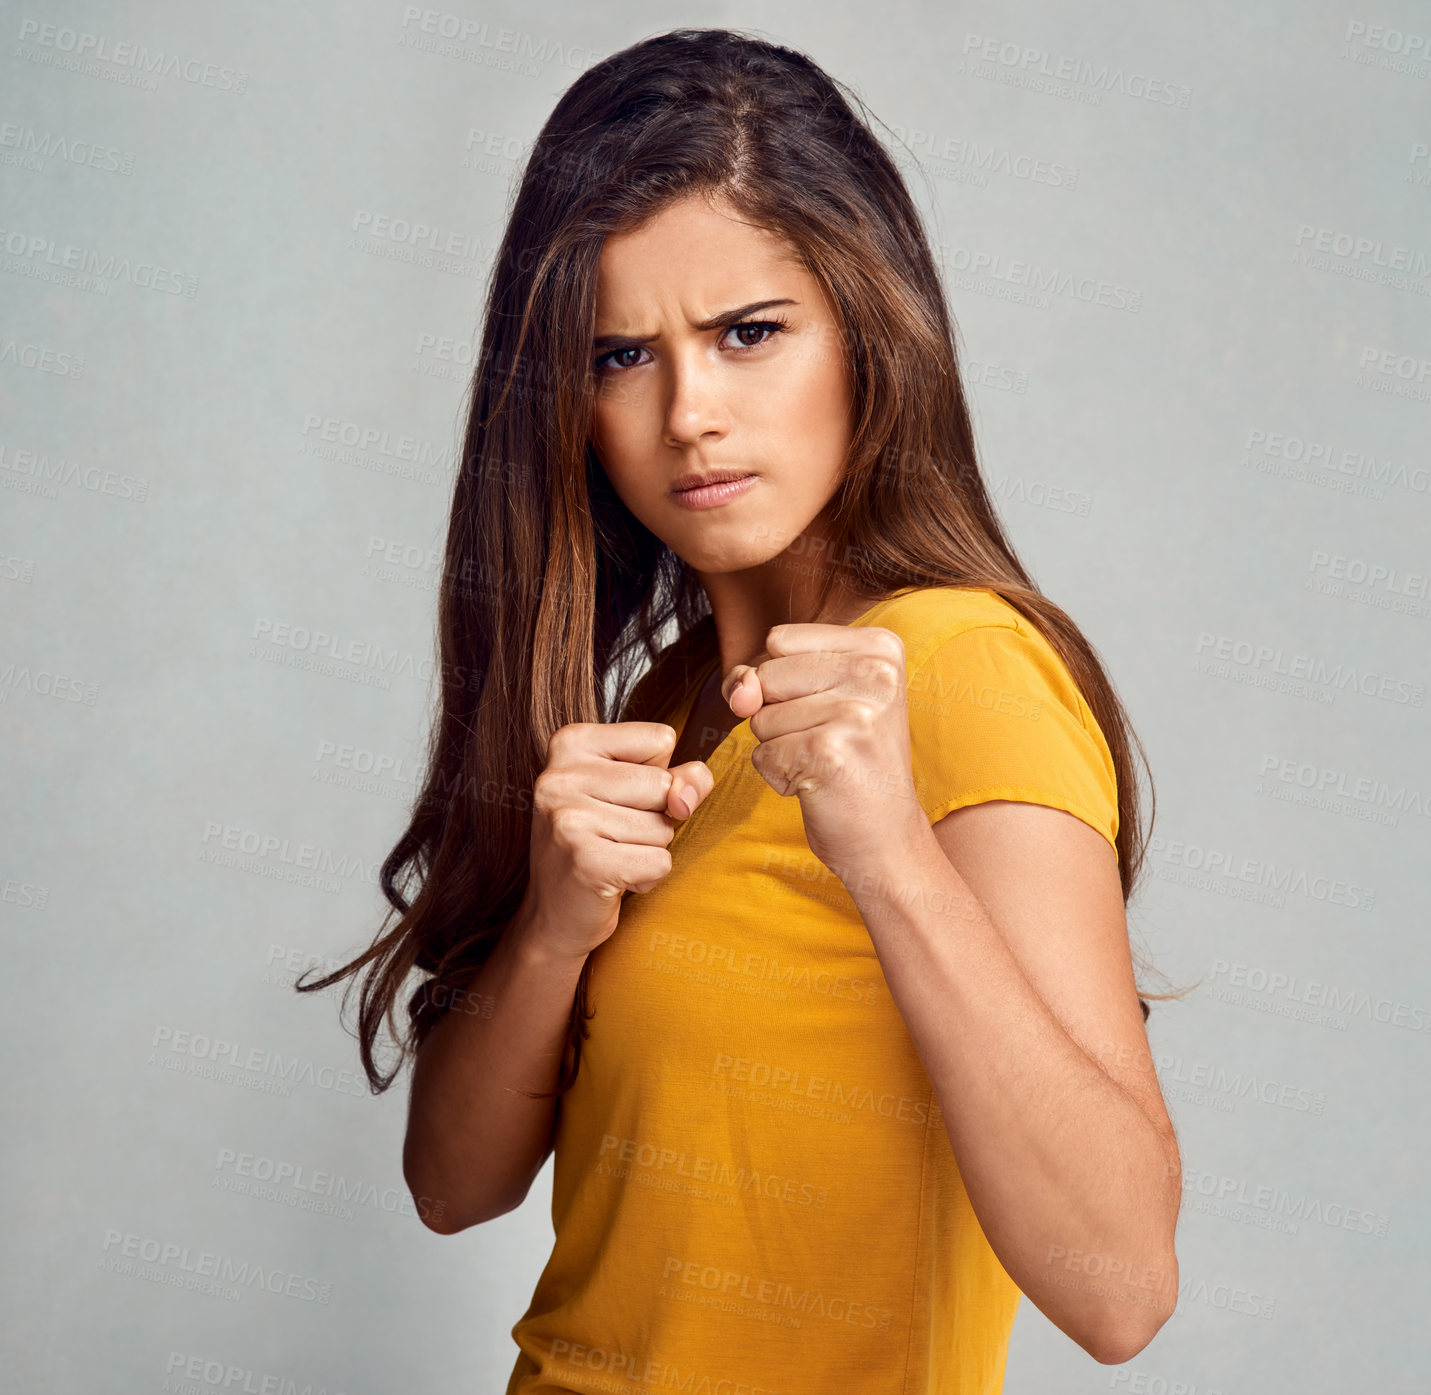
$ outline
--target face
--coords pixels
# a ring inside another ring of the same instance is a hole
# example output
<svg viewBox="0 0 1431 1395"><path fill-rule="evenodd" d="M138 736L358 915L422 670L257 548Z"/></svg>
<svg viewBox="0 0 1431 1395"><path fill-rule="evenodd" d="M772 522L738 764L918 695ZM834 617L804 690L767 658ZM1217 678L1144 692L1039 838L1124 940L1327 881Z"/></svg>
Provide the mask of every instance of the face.
<svg viewBox="0 0 1431 1395"><path fill-rule="evenodd" d="M837 488L852 433L852 405L839 319L819 284L779 236L749 226L728 206L692 197L671 205L632 233L608 238L601 255L597 286L593 447L614 489L633 514L703 578L772 565L786 589L799 584L796 559L823 555L808 542L822 533L819 516ZM744 482L682 496L674 492L685 476L742 475ZM777 559L794 544L784 569Z"/></svg>

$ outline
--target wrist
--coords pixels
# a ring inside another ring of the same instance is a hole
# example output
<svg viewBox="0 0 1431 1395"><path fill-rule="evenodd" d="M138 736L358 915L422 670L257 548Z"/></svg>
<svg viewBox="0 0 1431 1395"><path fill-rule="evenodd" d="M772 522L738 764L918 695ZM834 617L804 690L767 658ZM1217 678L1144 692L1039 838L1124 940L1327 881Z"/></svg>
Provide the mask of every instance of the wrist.
<svg viewBox="0 0 1431 1395"><path fill-rule="evenodd" d="M589 955L589 951L572 951L563 947L535 906L525 901L506 930L514 957L524 965L547 972L565 973L575 980Z"/></svg>
<svg viewBox="0 0 1431 1395"><path fill-rule="evenodd" d="M942 852L930 826L926 821L919 821L908 829L882 838L874 845L839 865L831 868L853 898L890 894L889 888L907 886L917 880L927 868L930 850Z"/></svg>

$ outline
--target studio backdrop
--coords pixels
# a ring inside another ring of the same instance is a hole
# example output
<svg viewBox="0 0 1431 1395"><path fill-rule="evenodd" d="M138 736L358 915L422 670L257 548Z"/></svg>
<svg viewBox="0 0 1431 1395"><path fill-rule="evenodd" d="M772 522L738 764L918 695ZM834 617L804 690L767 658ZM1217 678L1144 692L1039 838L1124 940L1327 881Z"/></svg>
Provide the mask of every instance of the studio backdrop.
<svg viewBox="0 0 1431 1395"><path fill-rule="evenodd" d="M7 1073L2 1388L16 1392L500 1392L516 1353L510 1335L552 1245L550 1162L518 1211L446 1238L423 1226L401 1174L407 1083L371 1096L339 993L296 994L303 970L341 965L369 943L385 909L377 877L415 799L433 707L436 586L486 277L527 150L561 91L602 56L675 25L735 27L804 50L863 97L922 209L949 294L985 472L1014 546L1101 653L1145 747L1158 798L1145 877L1128 911L1134 947L1156 970L1148 1031L1185 1162L1179 1311L1134 1362L1101 1367L1024 1300L1009 1349L1009 1395L1424 1389L1431 995L1426 952L1431 806L1431 11L1414 3L783 4L411 5L375 0L206 4L19 1L0 14L0 693L5 829L0 865Z"/></svg>

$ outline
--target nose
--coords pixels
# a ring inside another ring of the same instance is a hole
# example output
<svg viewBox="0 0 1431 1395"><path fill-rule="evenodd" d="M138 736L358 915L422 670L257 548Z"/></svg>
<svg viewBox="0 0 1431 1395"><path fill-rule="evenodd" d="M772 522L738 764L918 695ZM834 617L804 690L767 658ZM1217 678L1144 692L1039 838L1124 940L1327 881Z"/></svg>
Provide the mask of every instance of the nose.
<svg viewBox="0 0 1431 1395"><path fill-rule="evenodd" d="M719 365L709 359L699 346L693 345L674 352L669 358L669 375L665 390L668 394L664 417L664 436L666 443L675 447L684 447L711 435L722 436L729 428L728 414L720 381Z"/></svg>

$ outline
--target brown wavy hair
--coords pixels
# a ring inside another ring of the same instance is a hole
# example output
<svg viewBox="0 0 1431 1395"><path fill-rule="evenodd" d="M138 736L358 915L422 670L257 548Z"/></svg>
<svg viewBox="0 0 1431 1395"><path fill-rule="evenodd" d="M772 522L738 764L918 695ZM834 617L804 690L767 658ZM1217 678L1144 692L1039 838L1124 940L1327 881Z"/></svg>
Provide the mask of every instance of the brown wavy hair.
<svg viewBox="0 0 1431 1395"><path fill-rule="evenodd" d="M553 734L566 723L662 719L716 652L709 605L696 574L623 506L590 447L596 274L605 238L635 229L675 199L696 195L718 199L755 225L784 235L839 309L857 416L842 480L827 508L829 544L813 564L797 542L775 565L818 566L824 599L837 584L876 600L908 586L986 588L1002 596L1049 640L1085 697L1105 737L1117 772L1119 868L1126 905L1146 851L1132 747L1147 761L1098 655L1066 612L1041 593L1012 549L980 473L949 310L917 208L858 97L800 52L731 30L681 28L635 43L584 72L561 97L536 140L519 183L490 279L450 517L438 606L440 708L411 822L381 866L381 884L391 908L371 947L345 966L297 989L315 992L364 970L359 1015L360 1055L374 1093L387 1089L403 1063L381 1073L373 1049L384 1020L405 1054L416 1049L490 953L527 890L533 788ZM579 980L557 1094L574 1081L586 1032L586 965ZM407 1030L399 1035L393 1010L415 969L426 977L407 1000Z"/></svg>

